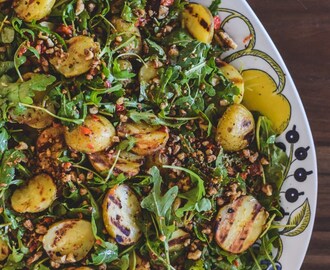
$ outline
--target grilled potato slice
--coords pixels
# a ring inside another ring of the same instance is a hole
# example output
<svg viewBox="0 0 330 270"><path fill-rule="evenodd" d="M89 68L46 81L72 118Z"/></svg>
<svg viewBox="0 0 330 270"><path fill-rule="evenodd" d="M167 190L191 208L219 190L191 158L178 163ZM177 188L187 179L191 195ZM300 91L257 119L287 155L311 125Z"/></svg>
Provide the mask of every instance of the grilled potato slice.
<svg viewBox="0 0 330 270"><path fill-rule="evenodd" d="M141 231L137 223L139 215L141 214L141 209L140 204L138 199L131 189L126 185L122 184L114 187L109 190L106 195L104 199L102 207L103 213L103 218L105 227L108 232L119 244L124 245L129 245L137 242L141 235Z"/></svg>
<svg viewBox="0 0 330 270"><path fill-rule="evenodd" d="M194 3L186 5L184 10L182 13L182 26L196 39L201 42L209 44L211 43L213 38L214 32L214 20L212 15L208 8L200 4Z"/></svg>
<svg viewBox="0 0 330 270"><path fill-rule="evenodd" d="M85 220L71 219L67 219L54 224L49 228L48 232L44 235L43 240L43 246L46 252L52 261L63 264L76 262L82 260L88 253L94 245L95 239L93 234L92 227L91 223Z"/></svg>
<svg viewBox="0 0 330 270"><path fill-rule="evenodd" d="M74 150L79 152L88 153L93 153L101 151L109 147L113 144L112 140L115 135L115 129L111 123L108 119L100 115L88 115L84 121L83 125L77 127L70 132L67 128L64 134L67 145Z"/></svg>
<svg viewBox="0 0 330 270"><path fill-rule="evenodd" d="M256 241L263 230L269 214L254 197L250 195L241 196L230 204L223 207L220 210L217 217L215 233L215 239L220 247L229 252L237 254L245 251Z"/></svg>
<svg viewBox="0 0 330 270"><path fill-rule="evenodd" d="M34 20L38 20L42 19L50 14L51 10L54 5L56 1L57 0L41 0L33 1L19 0L15 0L13 4L14 9L18 17L25 21L26 22L31 22Z"/></svg>
<svg viewBox="0 0 330 270"><path fill-rule="evenodd" d="M32 108L26 108L21 114L17 115L12 109L8 111L8 115L11 121L14 121L20 124L25 124L33 128L38 129L42 129L47 127L51 125L53 121L53 117L47 113L43 111ZM40 103L35 103L36 106L43 107L49 111L53 113L55 113L55 108L53 104L49 102L44 103L46 104Z"/></svg>
<svg viewBox="0 0 330 270"><path fill-rule="evenodd" d="M143 122L139 123L130 123L122 123L118 126L117 131L119 137L124 138L128 136L132 136L135 140L135 144L132 150L135 153L142 156L150 155L156 152L165 147L166 144L169 138L169 129L165 126L155 125L155 126L144 123Z"/></svg>
<svg viewBox="0 0 330 270"><path fill-rule="evenodd" d="M151 155L147 156L145 166L146 164L146 168L152 168L153 166L157 166L161 171L163 165L168 165L169 163L169 156L162 152L164 151L159 151Z"/></svg>
<svg viewBox="0 0 330 270"><path fill-rule="evenodd" d="M50 62L58 72L62 74L68 78L80 75L87 72L93 65L93 61L97 55L99 51L99 44L95 42L91 37L83 36L76 36L67 41L68 47L68 51L64 53L64 55L54 57L50 59Z"/></svg>
<svg viewBox="0 0 330 270"><path fill-rule="evenodd" d="M140 68L138 76L140 83L149 84L151 80L158 76L158 73L155 62L153 61L149 61L145 64L141 66L143 67Z"/></svg>
<svg viewBox="0 0 330 270"><path fill-rule="evenodd" d="M243 97L244 93L244 81L242 76L240 73L233 65L223 62L223 65L220 69L226 78L234 84L239 90L239 94L235 96L234 97L234 103L238 104L242 102Z"/></svg>
<svg viewBox="0 0 330 270"><path fill-rule="evenodd" d="M8 256L10 252L9 246L8 245L6 241L0 237L0 262L5 260Z"/></svg>
<svg viewBox="0 0 330 270"><path fill-rule="evenodd" d="M127 22L121 18L119 17L113 17L111 20L112 25L115 27L115 32L121 36L122 40L120 44L116 44L116 46L120 46L120 45L128 40L132 37L135 37L128 45L121 50L121 53L132 53L139 54L141 51L142 47L142 43L141 34L138 28L134 24L134 23Z"/></svg>
<svg viewBox="0 0 330 270"><path fill-rule="evenodd" d="M15 190L11 198L11 204L13 208L16 212L23 213L37 213L42 211L48 208L53 202L56 198L57 189L55 184L50 176L46 174L39 174L34 177L28 181L26 185L21 186Z"/></svg>
<svg viewBox="0 0 330 270"><path fill-rule="evenodd" d="M181 229L178 229L172 233L171 238L170 238L168 243L169 245L169 251L172 252L177 252L182 250L186 247L185 246L184 244L186 240L190 238L190 234Z"/></svg>
<svg viewBox="0 0 330 270"><path fill-rule="evenodd" d="M225 151L238 151L243 149L247 147L253 139L255 131L255 124L253 116L250 111L246 109L243 105L239 104L233 104L227 108L225 112L218 122L217 130L216 135L216 141L222 146Z"/></svg>
<svg viewBox="0 0 330 270"><path fill-rule="evenodd" d="M120 152L120 153L113 172L115 176L121 174L119 173L124 173L127 177L131 177L136 175L140 172L140 167L143 163L143 157L124 151ZM103 175L107 175L114 163L118 154L118 151L103 151L95 153L89 155L89 159L92 165L96 171Z"/></svg>

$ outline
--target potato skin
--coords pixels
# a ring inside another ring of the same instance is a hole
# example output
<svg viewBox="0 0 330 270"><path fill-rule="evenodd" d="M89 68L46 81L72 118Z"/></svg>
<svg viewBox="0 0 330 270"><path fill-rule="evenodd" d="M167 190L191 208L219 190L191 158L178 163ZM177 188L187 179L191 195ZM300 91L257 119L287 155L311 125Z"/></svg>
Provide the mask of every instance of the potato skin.
<svg viewBox="0 0 330 270"><path fill-rule="evenodd" d="M45 112L43 111L32 108L26 108L26 109L22 114L18 115L14 114L12 110L8 111L8 112L10 119L20 124L25 124L33 128L37 129L41 129L45 128L49 126L53 123L53 117ZM55 108L53 104L47 101L44 107L44 108L53 113L55 113ZM41 102L34 105L38 106L42 106Z"/></svg>
<svg viewBox="0 0 330 270"><path fill-rule="evenodd" d="M136 38L136 39L129 43L124 49L119 52L124 53L132 53L139 54L141 51L142 47L142 43L141 34L139 30L133 23L127 22L121 18L116 16L111 19L111 22L115 28L115 32L119 34L123 34L121 36L123 40L121 43L123 43L129 39L133 36L137 37Z"/></svg>
<svg viewBox="0 0 330 270"><path fill-rule="evenodd" d="M68 52L64 53L64 57L56 56L50 59L50 62L58 72L62 74L68 78L80 75L85 73L92 67L93 61L95 57L99 51L99 46L91 37L85 36L76 36L67 41L68 45Z"/></svg>
<svg viewBox="0 0 330 270"><path fill-rule="evenodd" d="M50 14L51 10L54 5L56 1L57 0L36 0L32 1L20 0L15 0L13 4L14 9L18 17L25 21L26 22L31 22L34 20L38 20L42 19Z"/></svg>
<svg viewBox="0 0 330 270"><path fill-rule="evenodd" d="M0 237L0 262L5 260L8 256L10 252L9 246L8 245L6 241Z"/></svg>
<svg viewBox="0 0 330 270"><path fill-rule="evenodd" d="M128 177L132 177L138 174L140 170L140 167L143 163L144 158L129 152L121 151L112 174L116 175L122 173ZM112 166L116 159L118 152L111 150L109 151L103 151L95 153L88 155L90 161L92 165L96 171L103 175L107 175Z"/></svg>
<svg viewBox="0 0 330 270"><path fill-rule="evenodd" d="M137 224L138 218L141 212L141 208L138 199L131 189L126 185L122 184L114 187L109 190L105 196L102 207L103 218L105 227L111 237L113 237L119 244L124 245L129 245L134 243L138 241L142 234L140 229Z"/></svg>
<svg viewBox="0 0 330 270"><path fill-rule="evenodd" d="M214 32L214 20L212 15L208 8L200 4L195 3L191 3L187 5L182 13L182 26L196 39L201 42L209 44L211 43L213 38Z"/></svg>
<svg viewBox="0 0 330 270"><path fill-rule="evenodd" d="M247 110L243 105L239 104L233 104L228 107L223 115L220 119L218 123L216 135L216 141L222 146L225 151L238 151L243 149L247 147L253 139L255 130L255 124L254 119L250 111Z"/></svg>
<svg viewBox="0 0 330 270"><path fill-rule="evenodd" d="M16 212L23 213L37 213L42 211L48 208L53 202L56 198L57 190L56 186L52 178L48 175L43 173L33 177L32 179L28 180L27 184L16 189L13 194L11 198L11 204L13 208Z"/></svg>
<svg viewBox="0 0 330 270"><path fill-rule="evenodd" d="M91 223L85 220L72 219L68 219L56 223L51 226L48 231L44 236L42 241L44 249L52 261L63 264L71 263L73 262L82 260L88 253L94 245L95 239L93 234L92 227Z"/></svg>
<svg viewBox="0 0 330 270"><path fill-rule="evenodd" d="M101 151L109 147L113 144L112 140L115 135L115 129L111 123L108 119L100 115L88 115L84 121L83 125L77 127L70 132L67 128L64 134L67 145L71 148L76 151L85 153L89 154Z"/></svg>
<svg viewBox="0 0 330 270"><path fill-rule="evenodd" d="M121 123L117 128L117 132L119 137L124 138L127 136L132 136L135 140L135 144L131 151L138 155L143 156L150 155L156 152L165 147L166 144L169 138L169 129L165 126L160 126L154 125L156 126L150 125L142 122L140 123Z"/></svg>
<svg viewBox="0 0 330 270"><path fill-rule="evenodd" d="M244 93L244 81L242 76L238 70L232 65L231 64L223 63L223 66L220 67L220 69L223 73L226 78L230 81L239 89L239 94L235 96L234 95L233 101L234 99L234 103L238 104L242 102L243 97Z"/></svg>
<svg viewBox="0 0 330 270"><path fill-rule="evenodd" d="M240 197L232 202L232 203L221 208L217 216L215 234L215 240L220 247L229 252L237 254L241 253L248 249L258 238L262 232L266 223L269 214L252 195L246 195Z"/></svg>
<svg viewBox="0 0 330 270"><path fill-rule="evenodd" d="M140 68L138 76L140 83L146 84L150 83L151 80L158 76L158 72L156 67L154 61L149 61L146 63Z"/></svg>

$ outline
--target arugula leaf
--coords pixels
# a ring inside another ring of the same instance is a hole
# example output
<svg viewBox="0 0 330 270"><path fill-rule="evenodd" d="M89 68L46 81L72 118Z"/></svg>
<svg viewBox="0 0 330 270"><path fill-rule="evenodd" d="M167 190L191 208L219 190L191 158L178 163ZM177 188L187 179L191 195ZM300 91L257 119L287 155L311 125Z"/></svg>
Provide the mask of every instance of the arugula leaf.
<svg viewBox="0 0 330 270"><path fill-rule="evenodd" d="M117 147L118 150L122 150L129 151L133 148L136 142L136 139L132 136L127 136L126 138L128 139L121 141Z"/></svg>
<svg viewBox="0 0 330 270"><path fill-rule="evenodd" d="M25 154L21 151L13 149L10 149L4 153L0 166L0 184L5 184L3 185L8 186L12 181L15 177L15 168L20 162L26 158Z"/></svg>
<svg viewBox="0 0 330 270"><path fill-rule="evenodd" d="M260 116L258 119L256 131L256 137L257 145L259 152L265 156L269 162L268 166L263 164L265 181L273 185L273 195L266 201L271 201L275 199L279 201L279 193L282 185L287 175L290 164L290 160L287 155L283 150L276 146L276 138L277 134L272 127L272 122L268 118L264 116Z"/></svg>
<svg viewBox="0 0 330 270"><path fill-rule="evenodd" d="M167 215L171 209L171 207L178 193L178 186L171 187L163 196L162 194L161 187L162 179L159 172L158 168L155 166L150 169L150 173L152 180L153 184L153 188L150 192L148 196L143 199L141 203L141 207L149 211L152 215L154 220L157 225L156 232L157 230L160 234L158 238L164 238L163 244L166 261L164 263L168 269L174 269L170 264L169 248L168 241L170 234L173 230L173 226L169 226ZM152 244L148 241L147 242L150 250L153 251ZM159 255L156 256L161 258ZM146 235L147 239L149 237ZM155 253L153 254L159 254Z"/></svg>
<svg viewBox="0 0 330 270"><path fill-rule="evenodd" d="M1 122L0 123L0 157L1 159L2 155L8 147L8 143L9 135L7 131Z"/></svg>
<svg viewBox="0 0 330 270"><path fill-rule="evenodd" d="M1 76L7 72L8 71L14 68L15 66L14 67L14 62L12 61L0 61L0 76Z"/></svg>
<svg viewBox="0 0 330 270"><path fill-rule="evenodd" d="M128 117L132 119L134 122L139 123L142 121L143 121L148 124L153 125L162 125L170 127L179 127L186 123L187 121L188 120L178 118L176 119L177 123L173 123L155 115L154 113L150 112L140 112L133 110L132 110L128 112ZM160 116L162 115L160 114L159 114Z"/></svg>
<svg viewBox="0 0 330 270"><path fill-rule="evenodd" d="M104 242L100 245L96 245L95 251L94 251L91 256L92 260L88 262L94 265L98 265L111 263L112 262L117 259L118 259L118 247L116 244L108 242Z"/></svg>
<svg viewBox="0 0 330 270"><path fill-rule="evenodd" d="M32 96L34 97L36 91L45 91L48 86L55 82L56 78L54 76L41 74L33 74L30 80L22 82L6 83L1 83L2 88L0 95L0 103L8 102L11 106L15 106L20 103L33 104Z"/></svg>
<svg viewBox="0 0 330 270"><path fill-rule="evenodd" d="M175 186L171 188L162 196L161 187L162 179L159 172L158 168L154 166L150 169L150 174L153 180L154 185L148 196L143 199L141 203L142 208L146 209L151 212L156 216L160 218L165 218L166 214L170 209L178 193L178 188L179 187Z"/></svg>
<svg viewBox="0 0 330 270"><path fill-rule="evenodd" d="M198 175L194 172L186 168L174 166L165 165L162 167L166 168L180 170L186 172L190 177L193 184L195 184L195 187L184 193L179 194L178 197L185 199L187 202L175 212L178 217L183 217L184 213L188 211L198 210L203 211L211 210L210 209L211 204L210 204L206 201L200 202L205 194L205 190L203 178L202 180L199 175Z"/></svg>

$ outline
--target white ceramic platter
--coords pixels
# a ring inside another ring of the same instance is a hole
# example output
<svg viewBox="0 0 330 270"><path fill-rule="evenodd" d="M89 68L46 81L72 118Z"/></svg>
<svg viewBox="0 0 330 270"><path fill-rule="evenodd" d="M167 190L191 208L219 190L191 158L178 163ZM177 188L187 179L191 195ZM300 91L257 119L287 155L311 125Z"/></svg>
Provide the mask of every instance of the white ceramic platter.
<svg viewBox="0 0 330 270"><path fill-rule="evenodd" d="M289 226L281 231L281 239L283 243L283 251L278 257L277 270L299 270L304 259L312 232L316 208L317 190L317 170L315 150L312 136L306 115L297 90L289 73L281 57L266 31L254 13L245 0L223 0L221 5L219 14L222 26L238 45L237 49L230 51L223 55L226 61L231 63L244 73L249 72L254 72L257 81L259 80L266 96L265 101L266 106L272 107L273 116L281 118L286 116L288 120L282 128L284 130L279 138L279 145L285 149L291 160L291 167L282 187L281 200L284 216L280 223ZM194 1L209 6L211 0ZM270 264L267 270L274 269Z"/></svg>

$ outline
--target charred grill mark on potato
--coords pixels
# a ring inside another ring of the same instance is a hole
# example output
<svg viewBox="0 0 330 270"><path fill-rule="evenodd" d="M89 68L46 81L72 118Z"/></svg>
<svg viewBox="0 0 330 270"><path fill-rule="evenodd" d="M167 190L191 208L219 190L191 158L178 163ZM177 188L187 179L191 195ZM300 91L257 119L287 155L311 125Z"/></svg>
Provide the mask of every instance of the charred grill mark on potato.
<svg viewBox="0 0 330 270"><path fill-rule="evenodd" d="M131 232L130 229L124 226L120 223L121 221L121 219L119 215L117 215L115 219L113 218L111 218L111 222L126 236L128 237L129 236Z"/></svg>
<svg viewBox="0 0 330 270"><path fill-rule="evenodd" d="M139 173L141 165L143 164L144 158L129 152L121 151L120 153L114 169L112 174L117 175L123 172L126 176L131 177L136 175ZM117 157L118 152L114 150L107 150L109 151L104 151L91 154L88 156L91 163L95 170L102 174L107 174L112 167Z"/></svg>
<svg viewBox="0 0 330 270"><path fill-rule="evenodd" d="M103 218L106 230L108 231L109 235L113 237L119 244L124 245L129 245L137 242L140 237L142 233L140 229L137 224L137 221L141 212L141 208L138 200L136 196L132 190L125 184L121 184L114 187L108 191L102 205L103 214Z"/></svg>
<svg viewBox="0 0 330 270"><path fill-rule="evenodd" d="M93 232L91 223L85 220L79 219L68 219L52 224L45 235L44 235L42 240L43 246L50 259L56 263L65 264L79 261L83 259L93 247L95 240Z"/></svg>
<svg viewBox="0 0 330 270"><path fill-rule="evenodd" d="M55 232L56 237L54 239L52 245L53 246L55 247L58 242L64 237L68 230L72 228L76 223L76 221L72 221L71 223L66 223L65 225Z"/></svg>
<svg viewBox="0 0 330 270"><path fill-rule="evenodd" d="M112 195L108 195L110 196L108 197L110 201L111 201L115 204L121 209L122 207L122 205L119 199Z"/></svg>
<svg viewBox="0 0 330 270"><path fill-rule="evenodd" d="M150 155L156 152L165 147L166 144L169 138L169 131L168 127L164 126L155 126L144 123L121 123L117 128L118 136L122 138L126 138L128 136L132 136L135 140L135 144L132 149L135 154L143 156Z"/></svg>
<svg viewBox="0 0 330 270"><path fill-rule="evenodd" d="M237 254L243 252L255 242L261 233L268 217L268 214L258 201L250 195L246 195L240 197L228 205L220 209L217 219L217 223L215 227L215 238L218 245L229 252Z"/></svg>
<svg viewBox="0 0 330 270"><path fill-rule="evenodd" d="M187 31L196 39L204 43L208 44L212 42L214 31L214 20L212 15L208 9L202 5L194 3L189 3L191 4L186 5L184 10L182 14L182 24Z"/></svg>

